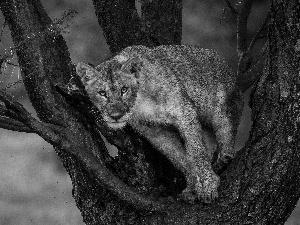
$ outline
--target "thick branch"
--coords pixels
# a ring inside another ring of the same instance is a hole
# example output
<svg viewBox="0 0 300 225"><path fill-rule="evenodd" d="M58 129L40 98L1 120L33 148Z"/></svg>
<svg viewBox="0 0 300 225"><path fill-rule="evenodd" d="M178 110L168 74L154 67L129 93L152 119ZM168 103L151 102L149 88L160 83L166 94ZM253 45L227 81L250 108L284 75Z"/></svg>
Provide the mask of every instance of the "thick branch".
<svg viewBox="0 0 300 225"><path fill-rule="evenodd" d="M78 159L82 162L90 173L96 175L98 181L100 185L108 189L112 193L118 197L118 199L124 201L132 207L138 210L143 211L158 211L163 212L161 211L166 211L169 204L167 201L160 200L149 197L144 196L138 193L137 190L128 186L111 172L110 172L102 162L97 160L90 152L85 150L80 146L76 144L68 147L71 152L76 155Z"/></svg>
<svg viewBox="0 0 300 225"><path fill-rule="evenodd" d="M124 48L128 46L134 45L138 45L153 46L153 44L149 37L146 33L141 30L142 24L135 7L135 1L125 1L113 0L109 1L105 0L93 0L96 15L97 15L99 23L103 30L106 41L109 46L111 53L114 54L118 52Z"/></svg>
<svg viewBox="0 0 300 225"><path fill-rule="evenodd" d="M151 35L152 40L156 40L156 45L180 45L182 37L182 0L163 0L165 1L157 0L151 1L142 1L141 9L143 26L147 33Z"/></svg>
<svg viewBox="0 0 300 225"><path fill-rule="evenodd" d="M61 35L58 34L57 30L53 29L53 24L45 11L39 1L28 1L24 0L10 1L0 1L0 7L7 22L10 28L21 71L22 79L31 101L39 117L43 120L50 122L49 119L58 124L63 121L64 112L65 110L61 107L63 100L56 95L52 83L67 83L70 77L72 69L70 59L68 55L67 47ZM52 116L54 112L57 116Z"/></svg>

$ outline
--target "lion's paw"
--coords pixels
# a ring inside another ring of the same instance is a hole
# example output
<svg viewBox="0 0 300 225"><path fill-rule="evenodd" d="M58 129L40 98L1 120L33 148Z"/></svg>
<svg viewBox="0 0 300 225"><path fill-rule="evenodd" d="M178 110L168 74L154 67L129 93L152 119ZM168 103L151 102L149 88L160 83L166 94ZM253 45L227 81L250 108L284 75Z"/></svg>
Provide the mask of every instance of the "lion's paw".
<svg viewBox="0 0 300 225"><path fill-rule="evenodd" d="M206 171L206 174L201 173L201 178L199 175L195 176L193 176L192 180L190 176L187 182L187 188L182 191L181 197L184 201L192 203L196 201L197 200L199 200L206 203L212 203L218 196L218 191L217 191L220 181L219 182L220 179L215 173Z"/></svg>
<svg viewBox="0 0 300 225"><path fill-rule="evenodd" d="M203 178L202 180L198 179L196 184L195 186L195 190L197 197L197 198L206 203L210 203L214 201L217 197L218 199L218 189L217 191L220 182L220 178L215 174L210 174L208 177L208 175Z"/></svg>

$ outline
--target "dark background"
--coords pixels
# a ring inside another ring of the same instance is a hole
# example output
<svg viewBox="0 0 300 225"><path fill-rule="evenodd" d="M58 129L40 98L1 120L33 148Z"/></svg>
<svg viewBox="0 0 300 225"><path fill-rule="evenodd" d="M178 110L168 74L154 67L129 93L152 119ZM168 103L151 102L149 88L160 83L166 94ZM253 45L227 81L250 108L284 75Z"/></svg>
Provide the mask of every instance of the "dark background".
<svg viewBox="0 0 300 225"><path fill-rule="evenodd" d="M25 225L29 224L60 225L79 225L83 224L80 214L71 195L72 186L71 181L61 164L52 147L37 135L8 131L0 128L0 225ZM235 19L228 9L224 13L225 1L210 0L206 1L190 0L183 0L183 31L182 44L194 45L215 50L228 60L231 66L235 68L237 64ZM52 1L42 0L42 3L53 20L61 18L62 14L69 9L74 9L79 12L76 17L63 25L69 25L67 29L62 33L67 43L73 64L81 61L88 62L96 65L111 56L96 18L91 0L60 0ZM248 27L249 31L249 41L266 17L269 1L256 1L251 11ZM20 73L15 57L1 68L0 88L4 88L9 84L20 80ZM247 95L241 125L240 125L235 148L239 150L247 139L251 128L250 109L247 104ZM27 97L22 82L6 89L17 99L33 114L35 113ZM9 29L5 27L2 34L0 45L0 55L9 52L12 45ZM293 225L300 224L300 205L294 211L286 225ZM0 29L5 21L0 13ZM259 50L264 40L260 40L255 51ZM139 11L139 2L137 6Z"/></svg>

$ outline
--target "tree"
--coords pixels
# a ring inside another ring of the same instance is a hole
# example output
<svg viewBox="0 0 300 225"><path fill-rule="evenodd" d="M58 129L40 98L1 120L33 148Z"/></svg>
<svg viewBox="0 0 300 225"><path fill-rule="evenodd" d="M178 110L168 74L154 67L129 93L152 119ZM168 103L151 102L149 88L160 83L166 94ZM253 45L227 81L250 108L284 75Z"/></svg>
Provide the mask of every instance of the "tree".
<svg viewBox="0 0 300 225"><path fill-rule="evenodd" d="M0 92L1 107L0 127L12 130L36 133L54 146L73 182L73 196L86 224L283 224L293 209L300 195L299 159L300 155L297 148L299 140L299 84L300 34L299 21L300 3L295 0L273 0L270 4L270 10L267 20L249 45L247 43L247 21L253 0L242 0L235 6L226 1L228 6L237 18L237 47L240 60L237 69L240 85L246 90L260 76L253 89L250 104L253 111L252 116L253 124L249 140L244 148L239 151L232 164L221 174L220 197L215 203L207 205L203 204L188 204L174 198L185 187L184 178L173 166L141 137L129 128L122 132L108 132L101 124L101 116L87 98L77 77L64 40L60 34L60 21L53 23L38 0L1 0L0 8L10 29L22 74L22 78L31 102L37 113L40 120L35 119L17 102L4 92ZM94 0L95 11L113 55L126 46L142 44L150 47L163 44L181 44L181 0L158 1L141 1L142 19L138 16L135 6L135 1L116 1ZM264 26L268 25L267 43L262 51L262 56L254 56L251 51ZM113 160L107 152L99 131L119 149L119 160ZM7 60L5 55L1 61Z"/></svg>

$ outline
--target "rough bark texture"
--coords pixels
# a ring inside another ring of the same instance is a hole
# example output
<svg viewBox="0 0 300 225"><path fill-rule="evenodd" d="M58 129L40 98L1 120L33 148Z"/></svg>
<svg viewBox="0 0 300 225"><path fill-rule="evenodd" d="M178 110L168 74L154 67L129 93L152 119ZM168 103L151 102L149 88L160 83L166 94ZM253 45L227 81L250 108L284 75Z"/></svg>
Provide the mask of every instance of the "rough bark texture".
<svg viewBox="0 0 300 225"><path fill-rule="evenodd" d="M69 145L75 150L70 153L58 144L52 143L62 160L73 182L73 194L86 224L283 224L294 208L299 198L300 190L299 115L300 78L299 68L300 58L299 21L300 3L296 0L274 2L271 8L271 16L268 41L268 56L265 60L263 75L254 87L251 100L253 125L250 137L244 148L239 151L233 162L221 176L220 197L215 203L208 205L187 204L172 198L156 200L160 197L174 196L184 188L184 179L171 165L140 137L131 130L121 133L110 133L100 128L109 141L118 146L120 155L118 162L112 161L108 155L103 143L95 126L73 109L56 90L55 85L64 86L74 74L73 69L64 40L58 32L49 31L51 21L38 0L2 0L0 7L9 25L18 57L25 86L33 105L42 121L54 124L69 129L65 134ZM95 11L113 55L127 45L140 44L152 46L159 44L179 44L181 35L181 1L167 1L171 5L146 0L142 2L142 20L140 20L134 7L134 1L114 1L94 0ZM117 189L111 189L110 176ZM91 162L96 162L93 167L84 167ZM169 5L170 11L164 11ZM142 198L149 195L152 198Z"/></svg>
<svg viewBox="0 0 300 225"><path fill-rule="evenodd" d="M151 1L143 1L142 8L141 6L142 19L144 26L145 31L150 34L151 34L150 38L158 45L168 45L181 44L182 31L182 0L167 0L163 1L157 0Z"/></svg>
<svg viewBox="0 0 300 225"><path fill-rule="evenodd" d="M104 35L109 46L111 52L114 54L119 51L128 46L133 45L152 45L151 41L148 34L141 29L143 25L139 17L136 9L134 0L123 1L115 0L110 1L102 0L92 0L95 8L95 12L98 18L98 21L104 32Z"/></svg>

